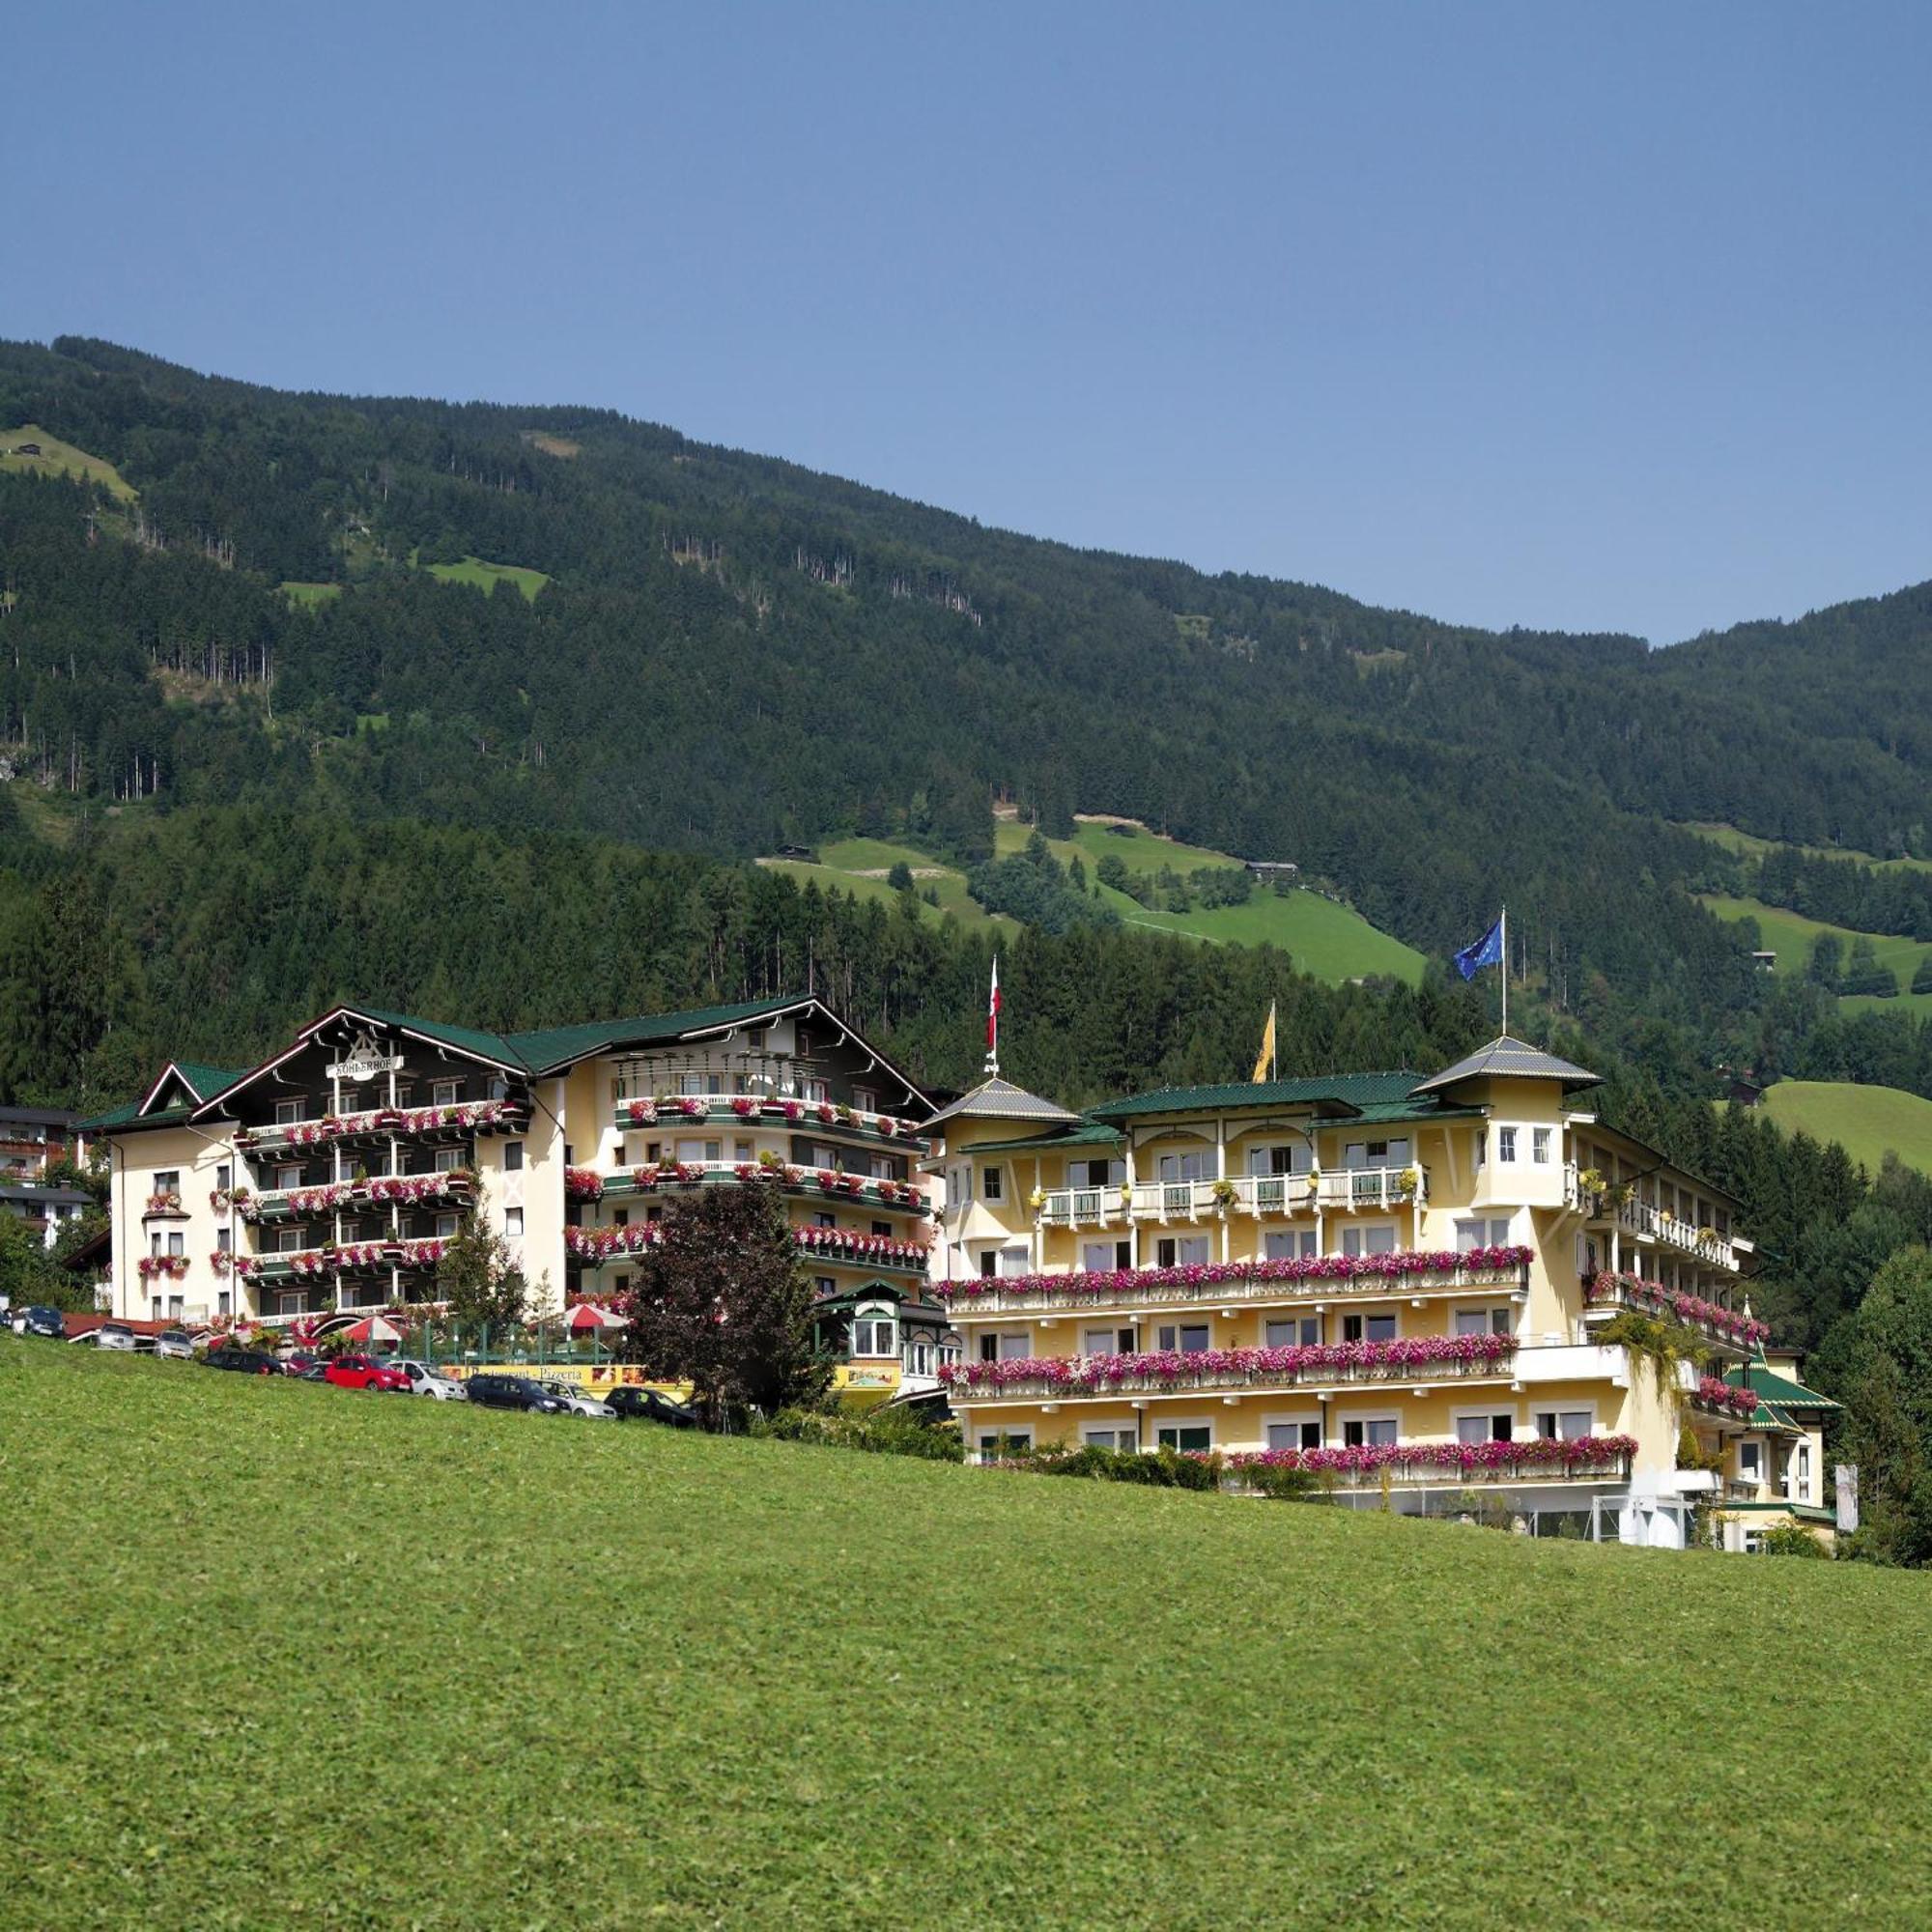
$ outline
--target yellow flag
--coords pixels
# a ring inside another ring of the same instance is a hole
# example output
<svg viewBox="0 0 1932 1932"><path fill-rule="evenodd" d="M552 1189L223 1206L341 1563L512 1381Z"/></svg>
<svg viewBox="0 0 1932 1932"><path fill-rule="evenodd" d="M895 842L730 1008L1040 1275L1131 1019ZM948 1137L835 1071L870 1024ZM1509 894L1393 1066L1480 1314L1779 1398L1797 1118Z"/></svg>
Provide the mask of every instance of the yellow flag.
<svg viewBox="0 0 1932 1932"><path fill-rule="evenodd" d="M1251 1080L1258 1083L1271 1078L1276 1055L1276 1014L1275 1004L1271 1002L1269 1013L1265 1025L1261 1047Z"/></svg>

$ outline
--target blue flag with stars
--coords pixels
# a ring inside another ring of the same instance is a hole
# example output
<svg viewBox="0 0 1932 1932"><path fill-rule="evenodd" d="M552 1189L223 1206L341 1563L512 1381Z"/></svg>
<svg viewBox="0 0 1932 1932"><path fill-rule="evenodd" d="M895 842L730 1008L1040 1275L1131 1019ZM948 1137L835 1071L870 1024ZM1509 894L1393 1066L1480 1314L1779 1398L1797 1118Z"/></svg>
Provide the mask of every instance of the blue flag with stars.
<svg viewBox="0 0 1932 1932"><path fill-rule="evenodd" d="M1478 940L1454 954L1454 962L1463 980L1470 980L1478 970L1501 963L1503 949L1502 923L1501 918Z"/></svg>

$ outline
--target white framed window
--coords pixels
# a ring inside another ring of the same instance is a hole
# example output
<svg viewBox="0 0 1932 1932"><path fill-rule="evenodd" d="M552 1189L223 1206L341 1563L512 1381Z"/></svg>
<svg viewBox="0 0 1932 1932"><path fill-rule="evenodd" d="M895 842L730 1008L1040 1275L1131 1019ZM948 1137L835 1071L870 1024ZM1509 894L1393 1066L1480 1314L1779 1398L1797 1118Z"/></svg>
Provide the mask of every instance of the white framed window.
<svg viewBox="0 0 1932 1932"><path fill-rule="evenodd" d="M1116 1267L1117 1243L1109 1240L1084 1241L1081 1245L1081 1271L1088 1273L1110 1272Z"/></svg>
<svg viewBox="0 0 1932 1932"><path fill-rule="evenodd" d="M897 1352L897 1323L889 1304L864 1304L856 1311L851 1332L851 1354L856 1357L889 1357Z"/></svg>
<svg viewBox="0 0 1932 1932"><path fill-rule="evenodd" d="M1399 1418L1394 1416L1375 1417L1346 1418L1342 1425L1344 1447L1369 1447L1393 1446L1398 1442L1400 1431Z"/></svg>
<svg viewBox="0 0 1932 1932"><path fill-rule="evenodd" d="M1505 1125L1497 1127L1497 1159L1503 1163L1514 1163L1517 1159L1517 1147L1518 1129L1513 1125Z"/></svg>
<svg viewBox="0 0 1932 1932"><path fill-rule="evenodd" d="M184 1314L185 1306L185 1296L178 1294L168 1296L168 1319L180 1320Z"/></svg>
<svg viewBox="0 0 1932 1932"><path fill-rule="evenodd" d="M1322 1447L1322 1424L1318 1416L1270 1421L1265 1424L1264 1440L1268 1450L1309 1450Z"/></svg>
<svg viewBox="0 0 1932 1932"><path fill-rule="evenodd" d="M216 1296L217 1304L216 1314L221 1317L230 1317L233 1312L233 1298L232 1292L228 1290L219 1290Z"/></svg>
<svg viewBox="0 0 1932 1932"><path fill-rule="evenodd" d="M1281 1261L1314 1257L1318 1251L1316 1232L1312 1229L1266 1232L1264 1236L1264 1255L1266 1260Z"/></svg>
<svg viewBox="0 0 1932 1932"><path fill-rule="evenodd" d="M232 1186L232 1165L228 1163L217 1164L215 1185L218 1190L229 1190Z"/></svg>
<svg viewBox="0 0 1932 1932"><path fill-rule="evenodd" d="M521 1237L525 1231L525 1212L522 1207L509 1207L504 1209L504 1231L507 1237Z"/></svg>
<svg viewBox="0 0 1932 1932"><path fill-rule="evenodd" d="M1157 1179L1164 1183L1193 1182L1212 1179L1212 1155L1208 1151L1164 1153L1158 1156L1156 1166Z"/></svg>
<svg viewBox="0 0 1932 1932"><path fill-rule="evenodd" d="M1512 1217L1474 1217L1458 1218L1455 1224L1458 1252L1466 1254L1485 1247L1510 1245Z"/></svg>
<svg viewBox="0 0 1932 1932"><path fill-rule="evenodd" d="M1532 1163L1537 1164L1548 1164L1551 1158L1552 1131L1549 1127L1537 1126L1532 1129Z"/></svg>
<svg viewBox="0 0 1932 1932"><path fill-rule="evenodd" d="M460 1148L439 1148L434 1151L434 1171L440 1173L454 1172L465 1165L464 1151Z"/></svg>
<svg viewBox="0 0 1932 1932"><path fill-rule="evenodd" d="M1455 1310L1453 1316L1453 1333L1458 1337L1480 1336L1490 1334L1505 1336L1512 1332L1511 1310L1507 1305L1488 1308Z"/></svg>
<svg viewBox="0 0 1932 1932"><path fill-rule="evenodd" d="M1138 1446L1137 1431L1131 1426L1107 1425L1103 1426L1090 1426L1083 1429L1082 1439L1085 1446L1097 1447L1113 1451L1133 1452Z"/></svg>
<svg viewBox="0 0 1932 1932"><path fill-rule="evenodd" d="M1461 1444L1475 1445L1490 1442L1506 1442L1513 1439L1515 1425L1514 1413L1507 1411L1458 1411L1455 1416L1456 1438Z"/></svg>
<svg viewBox="0 0 1932 1932"><path fill-rule="evenodd" d="M1212 1447L1212 1426L1207 1423L1177 1422L1158 1425L1156 1432L1157 1447L1174 1450L1178 1453L1208 1453Z"/></svg>
<svg viewBox="0 0 1932 1932"><path fill-rule="evenodd" d="M1023 1276L1029 1272L1031 1256L1029 1248L1024 1243L1005 1245L999 1252L999 1274L1009 1277Z"/></svg>
<svg viewBox="0 0 1932 1932"><path fill-rule="evenodd" d="M1210 1347L1210 1328L1208 1322L1161 1324L1156 1329L1156 1348L1161 1351L1187 1354L1208 1352Z"/></svg>
<svg viewBox="0 0 1932 1932"><path fill-rule="evenodd" d="M858 1111L868 1113L876 1113L878 1109L876 1090L856 1085L851 1090L852 1097L851 1104Z"/></svg>
<svg viewBox="0 0 1932 1932"><path fill-rule="evenodd" d="M674 1144L674 1157L680 1164L718 1164L722 1159L722 1140L697 1137L679 1137Z"/></svg>
<svg viewBox="0 0 1932 1932"><path fill-rule="evenodd" d="M276 1313L283 1316L298 1314L302 1312L306 1296L303 1292L283 1292L276 1294Z"/></svg>
<svg viewBox="0 0 1932 1932"><path fill-rule="evenodd" d="M438 1213L435 1222L436 1237L440 1238L454 1238L459 1233L460 1216L453 1212Z"/></svg>
<svg viewBox="0 0 1932 1932"><path fill-rule="evenodd" d="M1004 1171L998 1164L988 1164L981 1169L981 1198L988 1203L996 1203L1004 1200Z"/></svg>
<svg viewBox="0 0 1932 1932"><path fill-rule="evenodd" d="M1745 1481L1755 1482L1761 1479L1762 1469L1762 1445L1755 1441L1741 1441L1738 1446L1737 1454L1740 1478Z"/></svg>
<svg viewBox="0 0 1932 1932"><path fill-rule="evenodd" d="M1133 1329L1108 1326L1087 1326L1081 1332L1081 1350L1086 1356L1133 1352Z"/></svg>
<svg viewBox="0 0 1932 1932"><path fill-rule="evenodd" d="M1248 1155L1248 1174L1254 1178L1271 1178L1306 1174L1309 1165L1307 1146L1301 1142L1252 1148Z"/></svg>
<svg viewBox="0 0 1932 1932"><path fill-rule="evenodd" d="M1156 1264L1163 1267L1204 1265L1211 1259L1210 1238L1207 1236L1178 1237L1162 1237L1156 1240Z"/></svg>
<svg viewBox="0 0 1932 1932"><path fill-rule="evenodd" d="M1269 1319L1264 1324L1264 1339L1265 1347L1318 1346L1321 1341L1321 1316L1310 1315Z"/></svg>
<svg viewBox="0 0 1932 1932"><path fill-rule="evenodd" d="M750 1139L736 1139L734 1143L733 1160L739 1163L749 1163L755 1160L755 1144Z"/></svg>
<svg viewBox="0 0 1932 1932"><path fill-rule="evenodd" d="M284 1227L276 1231L276 1251L283 1253L298 1252L307 1245L306 1230L299 1227Z"/></svg>
<svg viewBox="0 0 1932 1932"><path fill-rule="evenodd" d="M303 1168L298 1164L277 1167L275 1184L278 1191L298 1187L302 1184Z"/></svg>
<svg viewBox="0 0 1932 1932"><path fill-rule="evenodd" d="M1032 1332L1023 1330L981 1334L979 1339L980 1359L983 1361L1032 1359Z"/></svg>
<svg viewBox="0 0 1932 1932"><path fill-rule="evenodd" d="M1391 1253L1396 1250L1396 1228L1392 1222L1347 1226L1343 1232L1343 1253L1354 1257Z"/></svg>
<svg viewBox="0 0 1932 1932"><path fill-rule="evenodd" d="M830 1090L827 1081L822 1078L807 1078L801 1081L801 1095L805 1100L814 1103L822 1103L830 1100Z"/></svg>
<svg viewBox="0 0 1932 1932"><path fill-rule="evenodd" d="M1796 1500L1809 1501L1811 1496L1811 1449L1809 1443L1801 1443L1797 1448L1793 1459L1791 1475Z"/></svg>
<svg viewBox="0 0 1932 1932"><path fill-rule="evenodd" d="M280 1125L301 1122L305 1116L305 1099L301 1097L276 1099L274 1103L274 1123Z"/></svg>
<svg viewBox="0 0 1932 1932"><path fill-rule="evenodd" d="M1004 1431L981 1433L978 1438L979 1461L982 1463L990 1463L1017 1451L1030 1451L1033 1445L1033 1432L1030 1427Z"/></svg>
<svg viewBox="0 0 1932 1932"><path fill-rule="evenodd" d="M180 1257L185 1254L185 1237L184 1233L169 1233L167 1239L167 1252L170 1257Z"/></svg>
<svg viewBox="0 0 1932 1932"><path fill-rule="evenodd" d="M1342 1315L1343 1342L1389 1342L1397 1339L1397 1316L1391 1312L1351 1312Z"/></svg>
<svg viewBox="0 0 1932 1932"><path fill-rule="evenodd" d="M1545 1439L1574 1440L1588 1437L1594 1431L1594 1414L1591 1408L1566 1408L1554 1410L1540 1410L1535 1415L1536 1435Z"/></svg>
<svg viewBox="0 0 1932 1932"><path fill-rule="evenodd" d="M158 1294L151 1296L151 1321L161 1321L162 1298Z"/></svg>

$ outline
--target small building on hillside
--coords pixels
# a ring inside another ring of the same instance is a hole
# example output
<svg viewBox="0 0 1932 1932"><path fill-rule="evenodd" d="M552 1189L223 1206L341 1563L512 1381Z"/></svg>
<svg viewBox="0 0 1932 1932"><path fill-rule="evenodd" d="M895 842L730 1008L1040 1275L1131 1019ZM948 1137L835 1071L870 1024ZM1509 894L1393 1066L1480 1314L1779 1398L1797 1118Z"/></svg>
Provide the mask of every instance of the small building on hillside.
<svg viewBox="0 0 1932 1932"><path fill-rule="evenodd" d="M1724 1548L1754 1553L1768 1530L1796 1523L1829 1548L1836 1543L1836 1514L1826 1501L1824 1428L1841 1406L1801 1382L1802 1356L1795 1350L1767 1350L1761 1342L1747 1362L1727 1370L1727 1381L1758 1397L1744 1432L1728 1443L1719 1516Z"/></svg>
<svg viewBox="0 0 1932 1932"><path fill-rule="evenodd" d="M30 1230L46 1249L54 1247L64 1228L79 1219L94 1203L92 1196L80 1189L38 1184L0 1184L0 1211L24 1220Z"/></svg>

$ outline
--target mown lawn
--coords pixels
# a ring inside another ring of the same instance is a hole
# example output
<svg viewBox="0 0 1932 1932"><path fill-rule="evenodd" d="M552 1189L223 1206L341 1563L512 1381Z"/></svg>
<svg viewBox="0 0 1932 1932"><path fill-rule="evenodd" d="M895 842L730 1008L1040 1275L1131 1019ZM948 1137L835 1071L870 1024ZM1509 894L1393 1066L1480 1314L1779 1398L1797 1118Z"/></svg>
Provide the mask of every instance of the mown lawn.
<svg viewBox="0 0 1932 1932"><path fill-rule="evenodd" d="M1932 1578L1815 1563L1598 1548L1305 1507L1106 1487L342 1393L0 1337L0 1921L12 1926L779 1926L1918 1925L1931 1917Z"/></svg>

